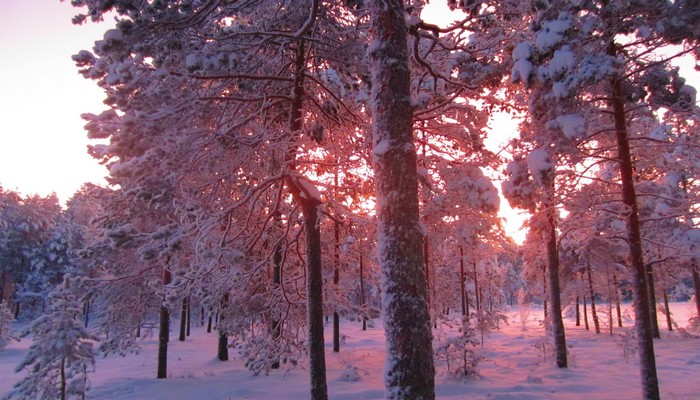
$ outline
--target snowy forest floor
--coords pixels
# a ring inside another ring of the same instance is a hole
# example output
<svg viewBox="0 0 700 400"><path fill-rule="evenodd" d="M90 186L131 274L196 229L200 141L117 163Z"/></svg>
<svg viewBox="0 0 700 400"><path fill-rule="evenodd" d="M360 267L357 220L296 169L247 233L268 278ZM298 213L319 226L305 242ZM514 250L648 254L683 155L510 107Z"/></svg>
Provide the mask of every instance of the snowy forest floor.
<svg viewBox="0 0 700 400"><path fill-rule="evenodd" d="M570 348L570 368L562 370L555 367L550 355L544 356L541 346L544 333L541 308L533 308L524 331L517 307L506 311L509 325L501 324L500 330L485 337L483 348L476 348L485 357L478 365L479 377L459 379L448 373L443 360L437 367L437 398L442 399L587 399L637 399L641 394L637 354L624 357L624 341L620 335L633 324L628 318L623 329L616 328L613 337L606 333L607 324L601 323L602 334L597 335L592 331L576 326L572 317L565 318L567 343ZM90 399L143 399L152 400L307 399L309 395L308 371L304 362L289 370L282 368L267 375L253 376L232 348L230 361L221 362L216 359L217 335L206 331L205 327L193 326L191 336L184 342L177 341L177 332L172 333L169 348L169 380L155 380L156 368L157 337L143 339L139 354L98 358L95 373L91 374ZM341 329L344 339L340 353L332 353L331 324L327 324L326 339L329 397L335 400L383 399L384 332L380 323L364 332L358 322L341 320ZM655 341L657 363L662 399L700 399L700 339L687 338L675 331L670 333L663 328L662 339ZM0 396L6 394L20 375L12 372L31 344L31 339L26 338L19 342L14 342L0 352ZM678 326L686 326L691 303L673 303L671 309ZM435 331L435 337L458 335L454 327ZM598 311L607 323L607 307ZM665 318L660 314L660 324L665 327Z"/></svg>

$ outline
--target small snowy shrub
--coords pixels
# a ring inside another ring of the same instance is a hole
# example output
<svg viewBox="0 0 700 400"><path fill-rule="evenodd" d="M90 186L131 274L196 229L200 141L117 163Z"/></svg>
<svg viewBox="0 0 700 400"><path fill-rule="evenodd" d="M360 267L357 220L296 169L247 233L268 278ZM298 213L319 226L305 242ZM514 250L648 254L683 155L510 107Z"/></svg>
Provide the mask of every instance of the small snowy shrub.
<svg viewBox="0 0 700 400"><path fill-rule="evenodd" d="M622 329L622 332L617 333L616 342L617 345L620 350L620 355L624 358L622 359L628 360L636 354L638 350L638 342L636 336L636 332L633 327L628 329Z"/></svg>
<svg viewBox="0 0 700 400"><path fill-rule="evenodd" d="M0 350L7 346L11 340L16 340L12 332L11 327L11 323L13 319L12 313L7 307L5 303L1 303L0 306Z"/></svg>
<svg viewBox="0 0 700 400"><path fill-rule="evenodd" d="M447 337L443 330L436 338L438 343L434 351L436 359L436 366L444 368L448 374L456 378L473 377L478 377L478 364L484 357L478 352L476 348L479 342L476 336L476 330L471 325L468 319L464 316L461 329L461 336Z"/></svg>
<svg viewBox="0 0 700 400"><path fill-rule="evenodd" d="M521 326L521 330L524 331L528 330L527 326L530 320L531 310L531 304L527 297L527 292L522 288L517 291L517 301L518 307Z"/></svg>
<svg viewBox="0 0 700 400"><path fill-rule="evenodd" d="M48 295L49 307L48 313L37 318L22 335L33 335L33 342L24 358L16 368L15 373L26 369L27 375L14 385L14 389L6 398L46 400L84 398L89 388L88 373L94 370L94 354L92 342L98 339L84 327L79 319L81 312L81 305L69 288L68 278Z"/></svg>

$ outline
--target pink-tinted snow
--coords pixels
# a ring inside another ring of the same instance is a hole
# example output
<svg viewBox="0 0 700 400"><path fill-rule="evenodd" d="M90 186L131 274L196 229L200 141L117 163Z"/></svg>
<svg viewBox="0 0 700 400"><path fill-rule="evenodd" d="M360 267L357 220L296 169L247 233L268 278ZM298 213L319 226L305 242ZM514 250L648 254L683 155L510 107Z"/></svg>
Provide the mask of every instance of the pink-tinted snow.
<svg viewBox="0 0 700 400"><path fill-rule="evenodd" d="M605 333L598 335L575 326L572 318L565 318L567 343L570 347L570 369L563 370L555 367L550 355L545 356L537 346L543 338L542 308L532 309L526 330L522 330L519 312L515 308L506 312L510 324L486 337L483 349L478 349L486 357L479 365L480 378L456 379L446 373L444 362L438 360L437 395L438 399L582 399L591 400L640 398L639 369L635 354L624 358L618 327L612 337ZM89 398L117 400L188 400L205 398L209 400L252 399L308 399L308 372L303 364L292 370L281 369L266 376L251 376L237 357L225 363L216 360L217 335L197 326L192 328L192 336L184 342L171 339L169 358L169 380L155 380L157 337L143 340L141 353L123 358L118 356L97 359L97 371L91 375L92 387ZM333 353L329 342L327 347L329 397L335 400L383 399L384 336L381 322L362 332L360 322L342 320L341 331L345 338L340 353ZM655 342L662 399L700 399L700 339L689 338L663 330L662 339ZM10 344L0 352L0 396L6 394L18 377L13 370L30 345L29 339ZM673 303L672 312L677 322L682 328L693 308L692 303ZM443 325L447 335L457 335L456 331ZM633 322L625 319L624 324L628 329ZM600 315L607 316L606 310L600 307ZM325 337L332 337L329 325ZM665 320L661 319L660 324L665 327Z"/></svg>

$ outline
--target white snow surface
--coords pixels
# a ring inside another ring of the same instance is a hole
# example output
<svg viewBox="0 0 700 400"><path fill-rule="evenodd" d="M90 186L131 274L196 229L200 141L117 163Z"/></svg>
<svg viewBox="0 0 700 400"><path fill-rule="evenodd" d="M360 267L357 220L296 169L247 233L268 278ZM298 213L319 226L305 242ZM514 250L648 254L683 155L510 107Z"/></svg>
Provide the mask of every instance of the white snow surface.
<svg viewBox="0 0 700 400"><path fill-rule="evenodd" d="M573 318L565 317L566 337L570 350L569 369L557 369L549 353L545 358L536 346L543 339L542 308L533 308L525 331L521 325L518 311L515 307L505 312L510 323L485 338L483 347L475 349L486 357L479 365L477 378L460 379L448 374L444 360L437 360L436 390L438 399L561 399L581 399L592 400L641 398L641 388L637 356L623 357L620 334L631 328L632 321L624 319L625 328L615 328L613 336L586 331L583 326L576 327ZM165 380L155 379L157 346L157 335L141 340L142 349L138 354L97 359L96 372L90 375L91 382L90 399L115 400L145 400L309 399L308 369L305 362L290 371L285 368L255 378L244 366L244 362L233 349L231 361L221 362L216 359L217 333L207 334L204 327L194 326L190 337L184 343L172 338L169 347L169 377ZM326 352L329 398L336 400L383 399L384 333L380 323L362 332L360 322L342 319L340 332L347 337L339 353L332 353L331 336L332 324L326 326ZM700 339L687 338L663 329L661 340L654 341L661 394L663 399L697 399L700 392L700 381L696 379L700 372ZM31 339L26 338L19 342L11 342L0 354L0 396L6 395L19 376L12 371L31 345ZM678 325L684 327L694 307L693 302L671 303L671 311ZM458 334L455 328L442 324L434 332L435 342ZM633 315L630 304L623 304L623 314ZM601 304L600 314L605 314L607 304ZM666 326L660 315L660 326Z"/></svg>

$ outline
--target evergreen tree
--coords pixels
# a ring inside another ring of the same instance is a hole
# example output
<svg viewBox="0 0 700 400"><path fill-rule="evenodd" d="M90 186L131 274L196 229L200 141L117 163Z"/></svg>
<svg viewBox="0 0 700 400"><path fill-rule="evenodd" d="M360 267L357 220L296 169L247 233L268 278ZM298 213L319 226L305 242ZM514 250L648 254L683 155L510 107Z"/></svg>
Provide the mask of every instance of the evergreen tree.
<svg viewBox="0 0 700 400"><path fill-rule="evenodd" d="M66 277L63 283L57 286L55 290L49 294L49 308L47 313L37 318L27 329L25 335L32 335L33 342L25 357L16 368L16 372L26 370L27 375L14 385L14 389L8 398L53 400L58 399L64 400L84 398L89 388L88 372L94 369L94 355L92 342L98 339L84 327L79 319L82 308L69 286L70 278Z"/></svg>

